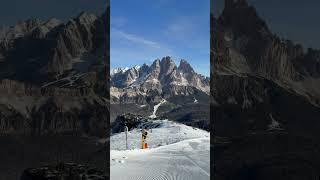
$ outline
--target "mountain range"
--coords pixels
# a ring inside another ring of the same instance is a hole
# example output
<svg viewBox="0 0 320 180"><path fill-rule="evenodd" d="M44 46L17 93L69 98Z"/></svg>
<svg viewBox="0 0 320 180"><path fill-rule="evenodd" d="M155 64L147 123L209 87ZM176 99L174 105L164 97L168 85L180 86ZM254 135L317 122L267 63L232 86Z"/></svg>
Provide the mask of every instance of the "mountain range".
<svg viewBox="0 0 320 180"><path fill-rule="evenodd" d="M44 134L61 132L74 132L102 136L104 136L107 128L108 112L108 95L109 88L107 75L109 70L109 66L106 59L109 59L108 29L109 20L107 17L108 9L103 14L99 16L85 12L80 13L79 15L64 22L53 18L48 20L31 19L17 23L15 26L0 28L0 128L1 132L13 133Z"/></svg>
<svg viewBox="0 0 320 180"><path fill-rule="evenodd" d="M106 23L105 15L98 16L84 12L66 22L62 22L54 18L44 21L37 19L31 19L17 23L15 26L0 28L0 53L1 61L0 78L14 79L20 81L27 81L33 83L40 84L54 80L58 80L65 76L87 71L89 70L88 68L95 64L101 64L106 56L105 45L106 47L106 32L105 27Z"/></svg>
<svg viewBox="0 0 320 180"><path fill-rule="evenodd" d="M190 95L194 93L194 91L198 90L203 92L209 95L210 89L209 82L209 78L199 74L195 72L189 63L185 60L181 60L179 66L176 66L175 62L171 59L172 58L168 56L161 59L157 59L149 66L145 64L141 66L135 66L131 68L117 68L112 71L111 78L111 97L120 101L127 96L154 96L155 93L160 97L166 98L171 96L178 95Z"/></svg>
<svg viewBox="0 0 320 180"><path fill-rule="evenodd" d="M316 154L311 160L306 154L313 154L307 147L316 147L316 142L318 142L320 121L320 80L319 76L320 70L320 50L308 48L306 51L301 45L279 37L270 30L266 23L258 14L255 8L245 0L225 0L224 10L218 18L211 15L211 107L211 115L214 125L212 130L216 136L215 173L216 178L223 179L269 179L290 179L300 177L304 179L307 174L314 173L320 167L313 163L319 158ZM296 171L294 175L279 173L280 168L287 172ZM298 170L296 169L306 162L313 164ZM229 159L228 163L224 159Z"/></svg>
<svg viewBox="0 0 320 180"><path fill-rule="evenodd" d="M195 72L191 65L185 60L181 60L179 66L176 65L174 60L171 57L167 56L161 59L157 59L150 65L144 64L140 66L137 65L131 68L116 68L111 71L110 83L111 121L112 122L122 113L134 113L146 116L152 114L155 105L159 104L165 99L167 103L162 103L157 112L158 117L162 116L174 120L207 129L209 128L209 106L210 80L209 78Z"/></svg>

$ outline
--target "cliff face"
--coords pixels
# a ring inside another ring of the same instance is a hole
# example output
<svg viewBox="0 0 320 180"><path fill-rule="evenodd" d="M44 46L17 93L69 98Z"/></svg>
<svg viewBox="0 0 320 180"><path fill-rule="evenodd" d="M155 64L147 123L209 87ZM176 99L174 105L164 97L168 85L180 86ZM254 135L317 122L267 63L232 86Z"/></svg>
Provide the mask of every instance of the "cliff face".
<svg viewBox="0 0 320 180"><path fill-rule="evenodd" d="M107 16L109 12L109 7L103 15L98 16L84 12L64 23L56 19L45 21L34 19L21 22L11 28L4 28L0 30L0 96L0 133L20 133L37 135L70 133L76 135L84 134L104 137L107 132L107 124L109 120L108 98L109 90L107 61L109 57L108 44L109 35L108 34L109 20Z"/></svg>
<svg viewBox="0 0 320 180"><path fill-rule="evenodd" d="M319 106L320 101L319 56L319 50L308 49L305 53L301 45L280 38L271 32L266 24L258 15L254 7L250 6L245 0L237 1L232 0L226 1L225 8L220 17L216 18L211 15L211 59L212 63L211 78L211 93L213 97L214 112L221 115L214 122L223 124L226 120L246 126L246 132L258 130L267 131L269 126L275 117L284 129L288 130L294 127L299 132L305 124L302 127L297 125L298 120L308 116L310 121L317 124L316 118L320 112ZM282 107L275 108L275 102L281 103L296 111L290 112ZM230 111L236 113L239 117L228 115ZM316 133L310 124L309 128ZM261 106L260 110L256 109Z"/></svg>

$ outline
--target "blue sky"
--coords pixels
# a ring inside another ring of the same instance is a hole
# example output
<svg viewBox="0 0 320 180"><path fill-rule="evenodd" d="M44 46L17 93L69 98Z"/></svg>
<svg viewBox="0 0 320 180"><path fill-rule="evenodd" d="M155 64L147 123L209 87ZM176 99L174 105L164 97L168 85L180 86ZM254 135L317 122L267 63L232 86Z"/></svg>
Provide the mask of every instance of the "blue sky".
<svg viewBox="0 0 320 180"><path fill-rule="evenodd" d="M120 67L130 67L136 65L141 65L144 63L151 64L157 58L161 58L165 56L171 56L179 63L180 59L186 59L194 68L198 72L205 75L209 75L210 67L210 20L209 16L210 10L210 1L208 0L153 0L136 0L132 1L116 0L110 0L111 14L111 50L111 68Z"/></svg>
<svg viewBox="0 0 320 180"><path fill-rule="evenodd" d="M50 18L57 18L65 21L72 17L77 16L80 12L85 11L92 13L98 14L99 15L105 11L107 2L104 0L1 0L0 13L0 26L10 26L15 24L20 21L32 18L39 18L42 20L46 20Z"/></svg>
<svg viewBox="0 0 320 180"><path fill-rule="evenodd" d="M309 47L320 49L320 36L318 35L320 31L320 24L318 23L320 14L319 8L320 6L320 0L310 0L306 1L296 0L270 0L266 1L260 0L248 0L249 4L254 6L256 8L259 15L261 17L265 20L269 27L271 31L275 33L279 36L283 38L289 39L296 43L299 43L303 45L305 49ZM215 16L217 16L222 12L224 4L224 0L211 0L211 3Z"/></svg>

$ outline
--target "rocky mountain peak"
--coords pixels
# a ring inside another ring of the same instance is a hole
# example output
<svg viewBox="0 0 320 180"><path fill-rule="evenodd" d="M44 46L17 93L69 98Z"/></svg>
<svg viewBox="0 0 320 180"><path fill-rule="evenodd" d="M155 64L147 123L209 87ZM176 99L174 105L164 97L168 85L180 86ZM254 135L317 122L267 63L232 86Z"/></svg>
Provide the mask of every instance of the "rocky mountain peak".
<svg viewBox="0 0 320 180"><path fill-rule="evenodd" d="M247 7L248 5L248 4L247 0L225 0L225 8L227 9L231 9L237 7Z"/></svg>
<svg viewBox="0 0 320 180"><path fill-rule="evenodd" d="M171 57L169 56L165 56L167 57L163 57L160 62L161 66L165 67L168 66L175 65L175 63Z"/></svg>
<svg viewBox="0 0 320 180"><path fill-rule="evenodd" d="M156 59L152 64L151 66L150 66L152 70L159 69L160 67L160 59Z"/></svg>
<svg viewBox="0 0 320 180"><path fill-rule="evenodd" d="M54 18L52 18L50 19L44 23L45 26L49 28L53 28L63 23L61 20Z"/></svg>
<svg viewBox="0 0 320 180"><path fill-rule="evenodd" d="M176 69L176 65L174 61L173 61L171 57L167 56L163 58L162 57L161 64L161 71L164 75L168 75L169 74L174 70Z"/></svg>
<svg viewBox="0 0 320 180"><path fill-rule="evenodd" d="M35 19L29 19L25 21L21 21L16 24L15 27L16 30L24 32L28 32L30 31L37 26L39 26L41 24L41 20L37 18L33 18Z"/></svg>
<svg viewBox="0 0 320 180"><path fill-rule="evenodd" d="M142 63L144 64L139 68L144 68L149 67L146 63Z"/></svg>
<svg viewBox="0 0 320 180"><path fill-rule="evenodd" d="M167 57L163 57L161 60L161 63L165 63L169 64L170 63L174 63L173 59L169 56L165 56Z"/></svg>
<svg viewBox="0 0 320 180"><path fill-rule="evenodd" d="M192 67L186 60L182 59L181 58L180 63L178 68L181 72L186 73L194 73L194 69Z"/></svg>
<svg viewBox="0 0 320 180"><path fill-rule="evenodd" d="M95 20L96 22L97 17L96 15L88 13L83 11L83 12L80 13L76 19L78 19L81 24L90 24L94 22Z"/></svg>
<svg viewBox="0 0 320 180"><path fill-rule="evenodd" d="M140 73L143 74L144 73L148 73L150 69L150 67L146 64L144 63L139 69Z"/></svg>
<svg viewBox="0 0 320 180"><path fill-rule="evenodd" d="M55 18L53 18L49 19L49 20L42 23L38 26L32 31L31 36L33 38L40 39L45 38L48 32L49 32L54 28L58 26L63 24L63 22L62 21Z"/></svg>
<svg viewBox="0 0 320 180"><path fill-rule="evenodd" d="M229 26L238 33L246 34L249 35L254 36L258 36L267 34L267 35L271 34L264 20L257 15L256 9L252 6L250 6L246 0L226 0L225 3L225 7L220 17L219 16L219 21L222 25L227 26ZM258 30L259 34L256 34Z"/></svg>

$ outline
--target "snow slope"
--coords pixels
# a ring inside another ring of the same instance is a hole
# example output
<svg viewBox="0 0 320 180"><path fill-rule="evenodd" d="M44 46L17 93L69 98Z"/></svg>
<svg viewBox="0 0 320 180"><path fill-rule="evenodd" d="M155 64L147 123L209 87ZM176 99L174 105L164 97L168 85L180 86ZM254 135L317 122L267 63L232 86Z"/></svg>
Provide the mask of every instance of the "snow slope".
<svg viewBox="0 0 320 180"><path fill-rule="evenodd" d="M149 128L149 134L146 140L150 149L140 149L141 143L141 133L139 129L135 129L128 132L128 145L130 150L126 150L125 133L123 132L113 135L110 140L111 158L110 166L111 170L111 179L114 180L183 180L191 180L195 179L200 180L210 180L210 133L206 131L191 127L181 124L166 120L156 120L141 124L141 128Z"/></svg>
<svg viewBox="0 0 320 180"><path fill-rule="evenodd" d="M160 103L154 106L154 110L152 115L148 116L151 118L156 118L156 116L157 118L156 113L158 109L162 104L166 102L166 101L164 98Z"/></svg>

